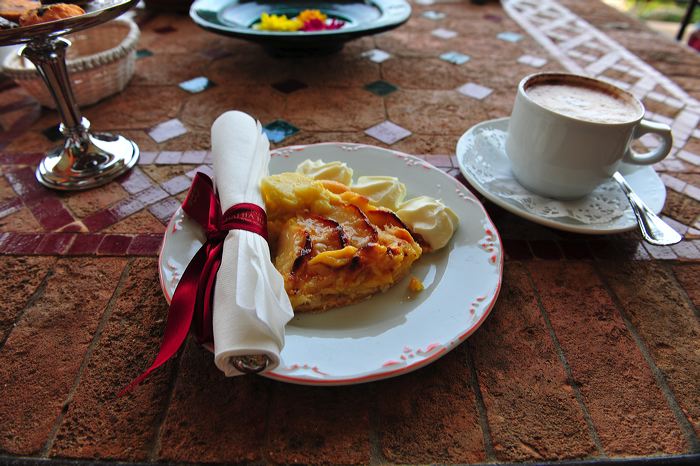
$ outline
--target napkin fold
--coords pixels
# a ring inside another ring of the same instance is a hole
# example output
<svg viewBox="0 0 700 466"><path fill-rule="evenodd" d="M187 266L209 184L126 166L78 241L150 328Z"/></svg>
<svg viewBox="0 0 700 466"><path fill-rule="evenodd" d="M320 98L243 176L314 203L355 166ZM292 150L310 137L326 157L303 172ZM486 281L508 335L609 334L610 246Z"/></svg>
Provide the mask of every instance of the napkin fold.
<svg viewBox="0 0 700 466"><path fill-rule="evenodd" d="M293 310L285 290L283 278L272 264L268 245L264 238L257 234L241 230L231 230L224 241L221 265L217 275L213 301L213 325L215 365L228 376L242 375L231 363L232 356L265 355L271 360L266 370L272 370L279 365L281 351L284 345L284 331L286 323L293 317ZM261 124L245 113L232 111L220 115L213 124L211 134L214 178L223 213L235 204L245 202L265 207L259 186L261 179L267 175L270 158L268 138L262 133Z"/></svg>

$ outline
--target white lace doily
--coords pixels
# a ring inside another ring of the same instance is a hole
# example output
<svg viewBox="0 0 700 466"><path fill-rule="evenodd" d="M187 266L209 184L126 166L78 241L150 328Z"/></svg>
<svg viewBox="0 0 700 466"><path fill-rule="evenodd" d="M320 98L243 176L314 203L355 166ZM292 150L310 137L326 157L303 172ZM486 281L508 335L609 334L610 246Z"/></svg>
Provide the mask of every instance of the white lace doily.
<svg viewBox="0 0 700 466"><path fill-rule="evenodd" d="M618 186L612 179L597 187L592 193L581 199L573 201L559 201L534 194L519 184L512 174L505 150L506 132L498 129L481 129L476 131L466 144L466 152L464 158L464 166L475 179L486 189L497 196L511 200L527 211L535 215L547 218L569 218L588 225L609 223L624 214L629 205L627 199Z"/></svg>

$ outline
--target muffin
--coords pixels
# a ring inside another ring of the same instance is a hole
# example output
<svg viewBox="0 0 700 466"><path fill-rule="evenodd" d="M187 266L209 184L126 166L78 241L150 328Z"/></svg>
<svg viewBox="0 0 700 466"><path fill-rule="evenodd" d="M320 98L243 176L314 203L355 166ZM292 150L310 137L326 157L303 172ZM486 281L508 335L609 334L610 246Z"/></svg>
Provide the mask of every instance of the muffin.
<svg viewBox="0 0 700 466"><path fill-rule="evenodd" d="M1 17L13 22L18 22L21 15L30 10L36 9L41 7L41 2L34 0L0 0L0 17Z"/></svg>
<svg viewBox="0 0 700 466"><path fill-rule="evenodd" d="M62 3L58 3L47 6L40 7L26 12L19 17L19 24L22 26L27 26L50 22L81 15L86 12L78 5Z"/></svg>

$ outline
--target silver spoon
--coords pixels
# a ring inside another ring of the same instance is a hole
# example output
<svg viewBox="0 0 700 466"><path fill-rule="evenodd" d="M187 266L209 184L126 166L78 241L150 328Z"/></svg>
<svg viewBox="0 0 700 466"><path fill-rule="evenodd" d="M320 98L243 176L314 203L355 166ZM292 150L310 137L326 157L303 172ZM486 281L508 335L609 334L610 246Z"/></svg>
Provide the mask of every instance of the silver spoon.
<svg viewBox="0 0 700 466"><path fill-rule="evenodd" d="M652 211L648 207L632 189L619 171L612 175L615 180L621 187L628 199L636 217L643 237L649 243L663 246L675 244L681 241L683 237L661 219Z"/></svg>

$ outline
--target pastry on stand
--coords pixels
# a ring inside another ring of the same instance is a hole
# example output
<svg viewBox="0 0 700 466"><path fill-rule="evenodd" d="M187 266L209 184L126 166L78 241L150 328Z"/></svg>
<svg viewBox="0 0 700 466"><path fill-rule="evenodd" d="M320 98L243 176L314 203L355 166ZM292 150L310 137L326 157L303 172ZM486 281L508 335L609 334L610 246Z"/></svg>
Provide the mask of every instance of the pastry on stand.
<svg viewBox="0 0 700 466"><path fill-rule="evenodd" d="M0 28L0 46L19 44L27 44L20 53L34 64L55 101L62 120L60 129L65 138L63 145L48 151L36 170L37 180L46 187L59 190L83 190L103 185L132 168L138 160L139 150L136 144L120 135L90 131L90 122L82 116L74 98L66 68L65 53L71 42L61 36L102 24L120 15L137 4L139 0L103 0L98 2L87 2L82 8L75 5L63 4L48 5L39 9L30 6L18 15L19 27ZM10 0L6 3L20 3L21 0Z"/></svg>
<svg viewBox="0 0 700 466"><path fill-rule="evenodd" d="M85 14L85 11L78 5L63 3L58 3L29 10L23 13L19 18L19 22L20 26L27 26L61 20Z"/></svg>

